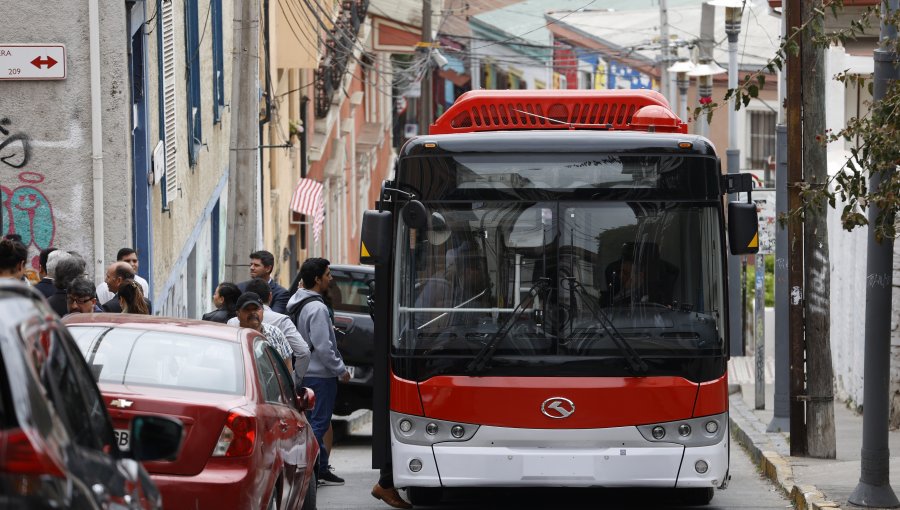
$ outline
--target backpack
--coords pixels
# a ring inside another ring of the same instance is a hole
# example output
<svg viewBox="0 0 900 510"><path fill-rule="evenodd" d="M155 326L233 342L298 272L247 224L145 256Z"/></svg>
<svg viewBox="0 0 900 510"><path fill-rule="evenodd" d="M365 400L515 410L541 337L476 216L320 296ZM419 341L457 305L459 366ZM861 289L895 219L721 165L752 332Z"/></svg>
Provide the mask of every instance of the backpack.
<svg viewBox="0 0 900 510"><path fill-rule="evenodd" d="M324 299L319 295L311 295L313 296L308 296L300 301L296 307L294 307L289 316L296 327L299 323L298 321L303 307L310 302L315 300L325 304ZM311 354L314 350L314 346L310 339L304 338L308 346Z"/></svg>

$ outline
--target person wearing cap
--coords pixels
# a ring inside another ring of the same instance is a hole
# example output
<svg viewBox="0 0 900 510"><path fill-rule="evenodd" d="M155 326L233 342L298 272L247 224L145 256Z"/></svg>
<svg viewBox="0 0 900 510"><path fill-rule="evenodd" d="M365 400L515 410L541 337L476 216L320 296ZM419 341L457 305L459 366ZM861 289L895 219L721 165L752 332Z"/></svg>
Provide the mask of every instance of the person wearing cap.
<svg viewBox="0 0 900 510"><path fill-rule="evenodd" d="M262 314L262 322L275 327L281 331L292 350L294 377L294 383L300 383L306 373L310 360L310 347L299 332L289 316L276 312L270 307L272 299L269 283L260 278L255 278L247 282L247 292L255 292L264 304ZM235 316L227 321L227 325L239 326L239 319Z"/></svg>
<svg viewBox="0 0 900 510"><path fill-rule="evenodd" d="M259 295L253 292L245 292L238 298L237 305L237 316L240 327L252 329L262 333L269 343L283 359L288 367L290 365L293 351L281 331L277 328L262 321L263 307L263 303Z"/></svg>

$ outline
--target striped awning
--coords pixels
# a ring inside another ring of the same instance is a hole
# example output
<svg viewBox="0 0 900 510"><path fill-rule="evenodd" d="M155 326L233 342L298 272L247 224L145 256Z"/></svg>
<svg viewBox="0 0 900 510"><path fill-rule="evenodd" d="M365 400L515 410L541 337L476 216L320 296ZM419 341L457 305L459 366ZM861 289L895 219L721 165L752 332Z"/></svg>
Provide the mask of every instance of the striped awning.
<svg viewBox="0 0 900 510"><path fill-rule="evenodd" d="M301 178L297 184L290 203L291 210L305 215L311 219L314 238L318 242L320 238L324 219L324 207L323 184L313 179L305 178Z"/></svg>

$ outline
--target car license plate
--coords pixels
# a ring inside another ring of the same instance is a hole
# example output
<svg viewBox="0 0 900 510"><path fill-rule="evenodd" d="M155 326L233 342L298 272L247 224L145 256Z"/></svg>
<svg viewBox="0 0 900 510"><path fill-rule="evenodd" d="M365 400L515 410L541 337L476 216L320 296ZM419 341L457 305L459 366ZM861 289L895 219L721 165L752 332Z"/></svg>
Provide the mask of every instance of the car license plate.
<svg viewBox="0 0 900 510"><path fill-rule="evenodd" d="M114 434L120 451L128 451L130 448L130 431L121 429L114 429Z"/></svg>

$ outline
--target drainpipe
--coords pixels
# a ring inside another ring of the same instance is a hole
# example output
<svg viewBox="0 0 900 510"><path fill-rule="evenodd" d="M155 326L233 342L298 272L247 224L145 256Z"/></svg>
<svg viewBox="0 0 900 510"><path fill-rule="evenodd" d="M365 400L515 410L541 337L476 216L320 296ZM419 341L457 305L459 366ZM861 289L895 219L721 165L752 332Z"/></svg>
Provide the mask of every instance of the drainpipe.
<svg viewBox="0 0 900 510"><path fill-rule="evenodd" d="M104 258L105 254L104 233L104 205L103 201L104 183L102 127L100 46L99 0L89 0L90 60L91 102L92 141L93 213L93 223L94 279L97 284L102 280L104 273Z"/></svg>

